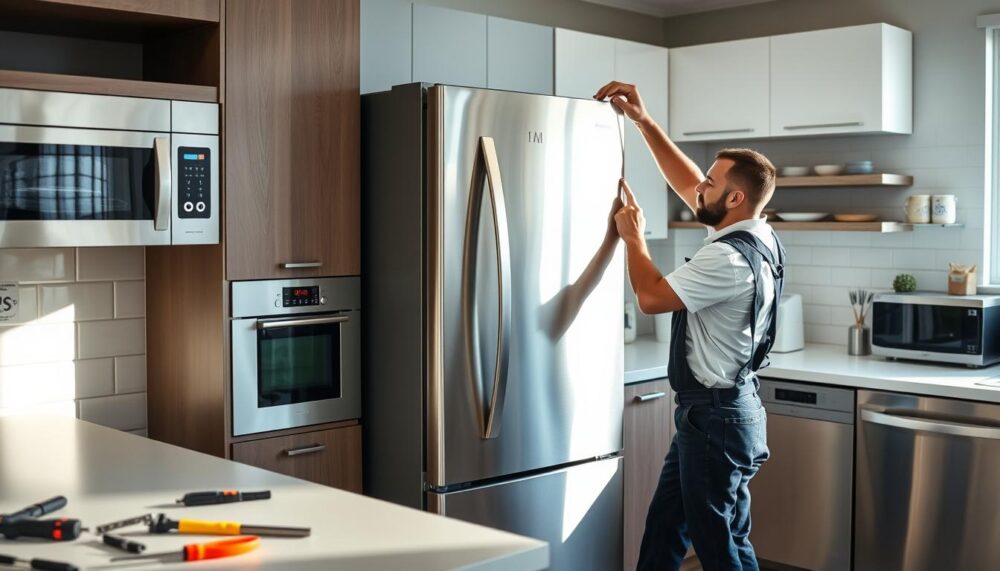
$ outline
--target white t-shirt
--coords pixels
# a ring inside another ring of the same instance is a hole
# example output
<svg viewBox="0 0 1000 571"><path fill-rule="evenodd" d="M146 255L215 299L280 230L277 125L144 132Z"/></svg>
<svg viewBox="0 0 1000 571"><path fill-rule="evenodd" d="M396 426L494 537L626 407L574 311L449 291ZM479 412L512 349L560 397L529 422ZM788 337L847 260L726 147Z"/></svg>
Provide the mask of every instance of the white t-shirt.
<svg viewBox="0 0 1000 571"><path fill-rule="evenodd" d="M736 375L751 357L750 320L755 285L753 273L744 257L734 248L728 244L712 242L730 233L742 230L751 232L775 253L776 246L772 230L763 216L759 219L737 222L718 232L711 231L703 246L692 259L665 277L688 311L686 345L688 364L695 378L708 388L729 388L734 386ZM765 299L759 315L755 334L758 342L765 333L770 310L774 302L774 280L766 261L762 267L762 277Z"/></svg>

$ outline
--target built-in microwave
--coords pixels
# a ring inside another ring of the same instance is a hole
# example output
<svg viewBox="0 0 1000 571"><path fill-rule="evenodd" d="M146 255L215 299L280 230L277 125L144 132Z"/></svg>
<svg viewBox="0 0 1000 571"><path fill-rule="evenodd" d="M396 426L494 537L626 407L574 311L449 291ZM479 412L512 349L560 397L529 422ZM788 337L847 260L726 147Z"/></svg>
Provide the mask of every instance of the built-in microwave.
<svg viewBox="0 0 1000 571"><path fill-rule="evenodd" d="M923 293L876 294L873 300L872 325L872 354L888 357L961 364L973 367L980 367L1000 362L1000 296L990 295L954 296L945 294Z"/></svg>
<svg viewBox="0 0 1000 571"><path fill-rule="evenodd" d="M213 244L219 242L219 169L218 104L209 103L12 89L0 89L0 247L135 246L182 244Z"/></svg>
<svg viewBox="0 0 1000 571"><path fill-rule="evenodd" d="M232 427L234 436L361 418L360 371L360 277L333 278L247 281L233 282L231 286L232 408Z"/></svg>

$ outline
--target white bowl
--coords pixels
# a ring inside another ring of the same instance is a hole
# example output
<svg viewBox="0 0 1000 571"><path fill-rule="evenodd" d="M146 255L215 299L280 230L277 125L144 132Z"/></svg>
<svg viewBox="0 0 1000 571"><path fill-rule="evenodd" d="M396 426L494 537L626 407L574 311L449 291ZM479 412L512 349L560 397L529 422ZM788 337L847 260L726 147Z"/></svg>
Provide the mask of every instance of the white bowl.
<svg viewBox="0 0 1000 571"><path fill-rule="evenodd" d="M808 176L811 171L810 167L804 166L788 166L780 168L780 176Z"/></svg>
<svg viewBox="0 0 1000 571"><path fill-rule="evenodd" d="M783 221L790 222L813 222L822 220L828 216L828 213L810 212L779 212L778 215Z"/></svg>
<svg viewBox="0 0 1000 571"><path fill-rule="evenodd" d="M815 173L821 176L830 176L837 175L843 172L844 168L842 165L817 165L813 167Z"/></svg>

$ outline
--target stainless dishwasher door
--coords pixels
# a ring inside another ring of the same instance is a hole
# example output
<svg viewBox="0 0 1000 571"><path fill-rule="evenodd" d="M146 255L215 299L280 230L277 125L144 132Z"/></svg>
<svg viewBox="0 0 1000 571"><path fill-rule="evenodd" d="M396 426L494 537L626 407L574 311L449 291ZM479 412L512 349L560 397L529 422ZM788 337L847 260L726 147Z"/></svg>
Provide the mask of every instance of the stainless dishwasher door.
<svg viewBox="0 0 1000 571"><path fill-rule="evenodd" d="M851 557L854 438L854 390L766 380L761 380L760 395L768 414L767 435L771 456L750 483L752 524L750 538L762 568L776 568L772 563L815 571L850 570Z"/></svg>
<svg viewBox="0 0 1000 571"><path fill-rule="evenodd" d="M966 571L994 571L1000 567L1000 405L865 391L858 391L857 495L856 499L855 570L936 571L950 569Z"/></svg>

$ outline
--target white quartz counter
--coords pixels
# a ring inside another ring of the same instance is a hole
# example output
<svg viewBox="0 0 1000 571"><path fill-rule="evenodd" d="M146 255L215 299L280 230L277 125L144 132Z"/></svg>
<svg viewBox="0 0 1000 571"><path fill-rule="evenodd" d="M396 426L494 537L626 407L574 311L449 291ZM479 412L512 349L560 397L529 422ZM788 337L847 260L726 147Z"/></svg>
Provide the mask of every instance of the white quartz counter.
<svg viewBox="0 0 1000 571"><path fill-rule="evenodd" d="M669 353L669 343L658 343L655 336L638 336L633 343L625 344L624 355L625 374L623 382L627 384L667 377Z"/></svg>
<svg viewBox="0 0 1000 571"><path fill-rule="evenodd" d="M89 527L147 513L166 513L169 518L234 521L246 524L312 527L311 537L297 539L264 537L258 550L236 557L199 562L196 568L366 571L407 569L412 570L470 569L495 571L544 569L549 565L548 546L544 542L438 516L176 447L73 419L53 417L0 418L0 513L10 512L57 495L67 496L69 505L47 517L77 518ZM77 541L60 543L31 540L9 541L0 537L0 553L70 562L84 569L136 569L136 563L108 563L113 556L129 555L102 544L97 536L84 533ZM173 501L187 492L221 489L272 490L272 499L202 507L177 507ZM122 528L121 533L147 545L147 553L179 551L184 544L212 541L225 538L195 535L150 535L141 527ZM185 564L162 565L146 561L143 567L162 569L185 568Z"/></svg>

